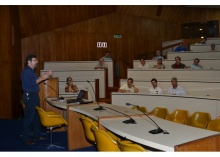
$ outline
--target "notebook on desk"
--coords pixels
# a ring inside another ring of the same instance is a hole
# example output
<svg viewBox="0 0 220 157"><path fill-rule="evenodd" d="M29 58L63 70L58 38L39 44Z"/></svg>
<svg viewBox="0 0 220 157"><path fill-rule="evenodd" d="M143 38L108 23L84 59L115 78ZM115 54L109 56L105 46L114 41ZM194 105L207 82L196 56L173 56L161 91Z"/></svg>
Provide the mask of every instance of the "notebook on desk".
<svg viewBox="0 0 220 157"><path fill-rule="evenodd" d="M76 99L68 99L66 100L68 105L70 103L74 103L85 104L91 103L94 101L84 101L83 98L85 94L85 90L80 90L80 92L76 94L78 94L78 95Z"/></svg>

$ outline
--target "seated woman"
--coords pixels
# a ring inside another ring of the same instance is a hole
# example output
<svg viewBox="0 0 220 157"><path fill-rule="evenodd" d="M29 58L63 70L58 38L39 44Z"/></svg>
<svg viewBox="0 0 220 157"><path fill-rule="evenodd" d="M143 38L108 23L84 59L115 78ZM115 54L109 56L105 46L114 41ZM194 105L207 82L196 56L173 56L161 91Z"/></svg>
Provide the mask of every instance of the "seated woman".
<svg viewBox="0 0 220 157"><path fill-rule="evenodd" d="M165 69L165 65L162 63L162 59L160 57L157 61L157 64L153 66L153 69Z"/></svg>
<svg viewBox="0 0 220 157"><path fill-rule="evenodd" d="M65 88L65 92L78 92L79 91L76 85L73 84L73 82L72 77L67 77L67 84L66 82L67 86Z"/></svg>

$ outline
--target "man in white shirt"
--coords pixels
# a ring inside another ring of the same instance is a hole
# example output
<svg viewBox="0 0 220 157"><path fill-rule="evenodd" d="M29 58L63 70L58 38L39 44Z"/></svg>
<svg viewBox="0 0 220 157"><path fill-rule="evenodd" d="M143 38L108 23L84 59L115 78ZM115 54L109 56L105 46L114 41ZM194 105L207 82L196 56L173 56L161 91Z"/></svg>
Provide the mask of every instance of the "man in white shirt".
<svg viewBox="0 0 220 157"><path fill-rule="evenodd" d="M149 88L150 95L151 94L162 94L162 89L161 88L157 86L157 79L153 78L151 81L152 87Z"/></svg>
<svg viewBox="0 0 220 157"><path fill-rule="evenodd" d="M139 90L138 89L133 83L133 79L132 78L128 78L127 83L128 84L125 84L119 88L118 92L125 93L138 93Z"/></svg>
<svg viewBox="0 0 220 157"><path fill-rule="evenodd" d="M182 87L178 86L177 79L178 78L175 77L171 78L171 80L172 88L171 86L168 90L168 94L171 95L186 95L186 93L184 89Z"/></svg>
<svg viewBox="0 0 220 157"><path fill-rule="evenodd" d="M138 65L138 69L149 69L149 65L145 63L145 59L143 58L140 59L140 64Z"/></svg>

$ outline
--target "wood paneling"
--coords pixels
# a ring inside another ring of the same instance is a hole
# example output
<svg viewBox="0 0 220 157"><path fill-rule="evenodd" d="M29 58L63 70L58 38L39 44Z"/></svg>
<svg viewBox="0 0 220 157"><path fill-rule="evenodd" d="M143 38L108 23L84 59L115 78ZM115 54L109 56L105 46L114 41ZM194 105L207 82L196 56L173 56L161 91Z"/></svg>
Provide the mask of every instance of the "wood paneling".
<svg viewBox="0 0 220 157"><path fill-rule="evenodd" d="M120 61L120 58L124 58L132 64L132 61L135 55L154 50L161 49L161 42L167 40L171 40L175 38L180 38L180 27L172 23L155 20L151 20L146 18L127 15L116 13L110 14L81 22L41 34L25 38L22 41L22 46L23 58L28 54L30 49L36 54L39 59L40 63L38 70L43 69L43 61L59 61L84 60L82 61L91 60L97 60L104 55L105 49L96 47L96 43L100 41L104 41L108 43L108 47L107 49L111 51L111 55L114 60L119 67L119 77L125 77L126 73L127 65L122 61ZM114 34L121 34L123 38L119 39L114 38Z"/></svg>
<svg viewBox="0 0 220 157"><path fill-rule="evenodd" d="M85 20L114 12L115 10L115 6L103 6L87 5L89 6L84 5L78 6L72 5L64 6L66 5L41 6L35 5L33 6L19 6L19 10L21 27L22 37L26 37L43 32L49 31L50 30L68 25Z"/></svg>
<svg viewBox="0 0 220 157"><path fill-rule="evenodd" d="M0 79L1 83L0 94L0 109L1 107L0 114L0 118L11 119L9 118L14 118L21 114L22 109L21 108L20 101L19 101L21 97L21 83L20 79L21 65L21 47L20 30L19 23L18 8L15 6L0 6L0 20L1 24L0 35L0 71L1 75Z"/></svg>

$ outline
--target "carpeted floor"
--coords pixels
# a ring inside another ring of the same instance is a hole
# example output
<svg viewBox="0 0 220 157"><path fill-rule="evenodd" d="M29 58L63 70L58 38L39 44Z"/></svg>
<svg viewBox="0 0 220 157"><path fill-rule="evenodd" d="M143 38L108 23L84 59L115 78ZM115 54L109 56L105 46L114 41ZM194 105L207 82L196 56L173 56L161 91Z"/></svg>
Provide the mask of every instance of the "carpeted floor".
<svg viewBox="0 0 220 157"><path fill-rule="evenodd" d="M22 134L22 119L18 120L4 120L0 119L0 149L1 153L3 151L9 152L8 151L34 151L68 151L67 148L67 132L54 132L53 135L53 143L62 147L64 147L64 149L54 148L48 150L47 147L50 143L50 134L45 131L42 131L42 136L47 138L46 139L46 140L39 141L35 141L35 144L33 145L27 145L23 143ZM84 149L72 150L75 151L96 151L96 147L94 146L90 146L92 147L82 148Z"/></svg>

